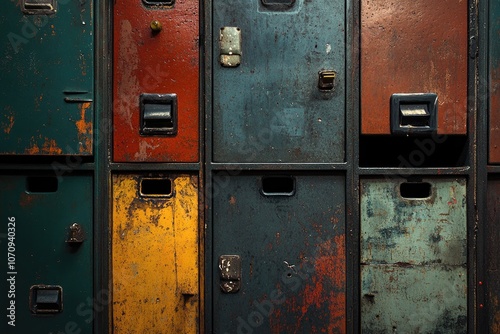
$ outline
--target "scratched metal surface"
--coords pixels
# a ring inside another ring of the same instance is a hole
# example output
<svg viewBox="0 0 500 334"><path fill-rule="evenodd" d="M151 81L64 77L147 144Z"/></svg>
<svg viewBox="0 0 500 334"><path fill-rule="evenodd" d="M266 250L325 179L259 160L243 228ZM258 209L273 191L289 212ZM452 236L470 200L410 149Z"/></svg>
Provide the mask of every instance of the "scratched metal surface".
<svg viewBox="0 0 500 334"><path fill-rule="evenodd" d="M405 179L367 179L361 181L361 205L360 209L361 223L361 326L364 333L436 333L467 333L467 267L466 214L466 179L452 179L446 178L421 180L431 184L431 196L426 198L403 198L400 193L400 185Z"/></svg>
<svg viewBox="0 0 500 334"><path fill-rule="evenodd" d="M489 95L490 99L489 111L490 123L489 136L490 140L489 147L489 163L500 163L500 42L499 38L500 30L500 1L489 1L489 70Z"/></svg>
<svg viewBox="0 0 500 334"><path fill-rule="evenodd" d="M0 324L0 333L65 333L69 330L75 332L92 333L93 306L92 302L96 302L99 307L108 302L108 294L99 295L99 300L93 298L93 268L92 254L93 250L92 195L92 177L88 175L68 176L59 179L57 192L28 192L26 188L27 179L25 175L1 175L0 180L0 212L2 212L4 222L0 225L0 250L4 256L6 269L7 263L8 241L15 243L16 273L15 296L16 318L15 327L7 326L6 316ZM35 316L31 314L28 303L30 287L38 284L59 285L63 288L63 312L52 316ZM70 246L65 242L68 238L70 225L76 222L81 225L85 233L85 239L80 246ZM7 239L7 217L15 217L15 240ZM6 279L1 279L0 288L6 294L1 299L0 305L4 311L8 306L7 292L8 288Z"/></svg>
<svg viewBox="0 0 500 334"><path fill-rule="evenodd" d="M345 105L345 1L322 0L312 1L298 0L288 9L265 8L260 1L237 0L233 1L214 1L213 6L213 134L214 138L213 159L217 162L338 162L344 161ZM223 67L219 62L220 55L219 36L222 27L239 27L241 31L242 57L239 67ZM335 89L330 92L321 92L318 88L318 71L331 69L337 72Z"/></svg>
<svg viewBox="0 0 500 334"><path fill-rule="evenodd" d="M361 133L366 134L390 134L390 96L395 93L436 93L438 97L438 134L467 134L467 72L468 50L468 2L461 0L401 0L392 2L384 0L361 0L361 69Z"/></svg>
<svg viewBox="0 0 500 334"><path fill-rule="evenodd" d="M213 333L344 333L346 320L345 209L344 178L340 176L317 175L313 176L295 175L296 193L292 196L265 196L260 193L261 175L244 174L236 176L219 175L214 178L213 221L213 311ZM235 293L223 293L220 287L218 260L221 255L240 255L242 268L241 289Z"/></svg>
<svg viewBox="0 0 500 334"><path fill-rule="evenodd" d="M0 4L0 30L5 33L0 45L0 69L1 75L0 104L0 154L17 155L91 155L93 147L93 125L94 121L93 90L94 67L93 50L93 1L58 1L57 13L52 15L24 15L19 6L20 1L6 0Z"/></svg>

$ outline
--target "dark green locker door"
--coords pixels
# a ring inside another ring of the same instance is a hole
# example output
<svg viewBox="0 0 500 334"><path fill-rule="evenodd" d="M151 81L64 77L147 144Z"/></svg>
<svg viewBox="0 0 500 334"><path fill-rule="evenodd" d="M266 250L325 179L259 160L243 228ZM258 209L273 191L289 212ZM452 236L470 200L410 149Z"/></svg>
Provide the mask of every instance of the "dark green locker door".
<svg viewBox="0 0 500 334"><path fill-rule="evenodd" d="M344 161L345 67L345 2L336 0L283 0L279 1L261 0L213 1L213 133L214 139L213 160L217 162L267 162L284 163L307 162L340 162Z"/></svg>
<svg viewBox="0 0 500 334"><path fill-rule="evenodd" d="M215 176L213 206L213 284L212 289L213 333L344 333L346 324L345 205L345 182L343 176L319 175L310 176L304 175L281 176L248 174L228 177L226 173Z"/></svg>
<svg viewBox="0 0 500 334"><path fill-rule="evenodd" d="M107 302L109 294L105 293L98 294L99 301L93 298L92 269L93 230L92 219L92 176L70 176L62 178L41 176L9 175L1 175L0 180L0 210L3 220L0 230L0 250L3 258L4 278L0 282L0 289L4 295L1 306L9 317L4 317L0 328L2 333L78 333L92 333L92 326L94 302L100 307Z"/></svg>
<svg viewBox="0 0 500 334"><path fill-rule="evenodd" d="M93 82L94 72L93 49L93 2L89 0L84 1L28 0L7 0L0 3L0 30L4 32L0 48L0 70L2 74L0 86L0 154L13 155L92 155L93 111Z"/></svg>

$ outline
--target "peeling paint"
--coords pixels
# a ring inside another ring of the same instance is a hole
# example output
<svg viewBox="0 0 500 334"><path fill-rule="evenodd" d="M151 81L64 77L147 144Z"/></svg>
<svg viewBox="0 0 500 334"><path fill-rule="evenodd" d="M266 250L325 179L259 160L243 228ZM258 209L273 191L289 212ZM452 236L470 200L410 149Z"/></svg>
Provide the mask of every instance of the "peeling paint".
<svg viewBox="0 0 500 334"><path fill-rule="evenodd" d="M80 143L79 148L79 153L88 152L92 152L93 132L93 124L92 120L87 121L87 112L91 107L91 103L82 103L80 106L80 120L76 121L75 124L77 128L78 134L78 138Z"/></svg>

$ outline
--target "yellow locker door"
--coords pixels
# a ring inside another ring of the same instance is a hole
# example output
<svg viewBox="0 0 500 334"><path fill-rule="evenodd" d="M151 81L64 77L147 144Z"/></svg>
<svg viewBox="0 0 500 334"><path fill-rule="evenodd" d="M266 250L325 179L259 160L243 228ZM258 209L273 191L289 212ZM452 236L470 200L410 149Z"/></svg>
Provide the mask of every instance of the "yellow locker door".
<svg viewBox="0 0 500 334"><path fill-rule="evenodd" d="M171 175L165 176L127 175L113 175L112 267L113 303L113 330L114 334L127 333L197 333L199 320L198 219L198 177L190 175Z"/></svg>

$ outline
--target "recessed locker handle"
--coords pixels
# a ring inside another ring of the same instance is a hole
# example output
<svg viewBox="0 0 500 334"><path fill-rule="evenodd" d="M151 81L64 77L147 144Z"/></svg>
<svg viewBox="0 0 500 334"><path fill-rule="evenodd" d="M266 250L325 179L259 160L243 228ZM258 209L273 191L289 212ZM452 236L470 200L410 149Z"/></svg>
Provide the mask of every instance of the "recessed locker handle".
<svg viewBox="0 0 500 334"><path fill-rule="evenodd" d="M139 188L139 192L142 197L166 197L168 198L173 196L173 184L172 180L168 178L163 178L145 177L140 179Z"/></svg>
<svg viewBox="0 0 500 334"><path fill-rule="evenodd" d="M417 200L426 199L432 196L432 185L427 182L405 182L400 184L400 196L405 199L413 200Z"/></svg>
<svg viewBox="0 0 500 334"><path fill-rule="evenodd" d="M392 134L400 135L419 134L429 134L437 131L437 111L438 107L437 98L437 94L431 93L418 93L414 94L393 94L391 97L390 111L391 115L391 130Z"/></svg>
<svg viewBox="0 0 500 334"><path fill-rule="evenodd" d="M140 95L140 135L158 135L171 136L177 134L177 94L145 94Z"/></svg>
<svg viewBox="0 0 500 334"><path fill-rule="evenodd" d="M296 191L295 177L283 175L279 175L277 176L266 176L262 177L261 184L261 191L262 195L267 196L294 196Z"/></svg>

